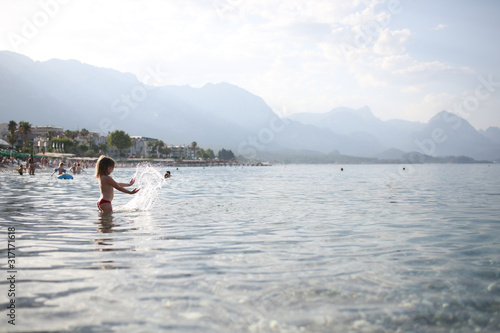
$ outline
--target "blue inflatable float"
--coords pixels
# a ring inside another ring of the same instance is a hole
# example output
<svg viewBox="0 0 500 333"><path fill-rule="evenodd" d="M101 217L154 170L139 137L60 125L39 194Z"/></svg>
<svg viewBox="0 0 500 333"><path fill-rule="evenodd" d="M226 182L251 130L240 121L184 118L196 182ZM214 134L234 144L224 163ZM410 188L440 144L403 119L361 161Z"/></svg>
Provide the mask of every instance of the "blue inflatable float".
<svg viewBox="0 0 500 333"><path fill-rule="evenodd" d="M59 179L73 179L73 176L69 174L63 174L57 177Z"/></svg>

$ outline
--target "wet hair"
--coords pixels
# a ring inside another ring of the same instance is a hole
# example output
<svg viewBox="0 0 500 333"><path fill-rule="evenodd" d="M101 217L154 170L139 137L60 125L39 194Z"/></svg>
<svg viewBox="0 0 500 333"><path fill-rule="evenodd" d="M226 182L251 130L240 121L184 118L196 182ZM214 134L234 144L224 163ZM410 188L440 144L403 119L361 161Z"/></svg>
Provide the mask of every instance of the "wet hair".
<svg viewBox="0 0 500 333"><path fill-rule="evenodd" d="M107 171L110 166L114 167L116 163L112 158L102 155L101 155L98 160L96 164L95 171L95 177L98 178L102 176L103 175L108 175Z"/></svg>

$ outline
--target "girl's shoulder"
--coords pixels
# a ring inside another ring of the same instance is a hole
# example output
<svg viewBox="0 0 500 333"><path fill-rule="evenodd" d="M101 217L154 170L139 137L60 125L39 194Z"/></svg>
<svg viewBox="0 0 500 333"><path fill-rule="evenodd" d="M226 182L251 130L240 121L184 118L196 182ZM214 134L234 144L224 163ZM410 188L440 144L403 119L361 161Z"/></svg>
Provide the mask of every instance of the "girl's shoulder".
<svg viewBox="0 0 500 333"><path fill-rule="evenodd" d="M112 182L113 178L111 176L107 175L102 175L98 178L102 181L107 181L111 180Z"/></svg>

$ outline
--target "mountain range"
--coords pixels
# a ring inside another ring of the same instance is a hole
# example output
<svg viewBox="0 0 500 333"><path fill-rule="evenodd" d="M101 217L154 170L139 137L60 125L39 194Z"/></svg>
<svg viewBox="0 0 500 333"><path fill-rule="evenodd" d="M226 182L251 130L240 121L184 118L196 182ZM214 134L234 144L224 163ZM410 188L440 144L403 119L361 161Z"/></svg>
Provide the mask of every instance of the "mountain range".
<svg viewBox="0 0 500 333"><path fill-rule="evenodd" d="M194 140L202 147L236 149L235 154L250 158L257 156L261 152L297 152L351 155L366 157L395 158L408 152L417 151L430 156L462 155L482 160L500 160L500 127L491 127L484 131L474 129L466 120L446 111L441 111L426 123L397 120L383 121L374 116L368 106L358 109L340 107L325 113L301 113L282 118L275 114L263 99L237 86L228 83L208 84L200 88L185 86L150 86L139 81L134 75L110 69L96 67L73 60L34 61L27 57L13 52L0 51L0 122L25 120L34 125L57 125L69 129L82 129L97 130L104 134L119 128L130 134L160 139L169 144L189 144Z"/></svg>

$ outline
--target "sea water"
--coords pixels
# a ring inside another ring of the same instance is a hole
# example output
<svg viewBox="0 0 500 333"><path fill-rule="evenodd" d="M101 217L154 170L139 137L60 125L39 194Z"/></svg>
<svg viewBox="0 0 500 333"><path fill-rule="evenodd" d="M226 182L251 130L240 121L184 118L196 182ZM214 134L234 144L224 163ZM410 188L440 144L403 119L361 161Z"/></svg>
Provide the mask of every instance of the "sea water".
<svg viewBox="0 0 500 333"><path fill-rule="evenodd" d="M142 187L139 190L127 204L122 207L126 210L150 211L156 204L165 180L164 176L154 167L149 163L140 163L136 166L136 170L132 179Z"/></svg>
<svg viewBox="0 0 500 333"><path fill-rule="evenodd" d="M455 332L500 332L500 165L469 165L279 165L268 167L240 167L170 168L173 177L166 180L160 177L167 169L148 166L115 169L112 175L117 182L127 182L135 176L139 192L133 196L116 191L113 205L115 212L109 216L100 216L95 205L100 193L91 169L71 180L58 180L47 171L38 171L35 176L0 173L1 260L4 276L0 281L0 331L25 332ZM16 326L8 324L7 240L9 227L15 227L16 247Z"/></svg>

